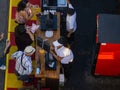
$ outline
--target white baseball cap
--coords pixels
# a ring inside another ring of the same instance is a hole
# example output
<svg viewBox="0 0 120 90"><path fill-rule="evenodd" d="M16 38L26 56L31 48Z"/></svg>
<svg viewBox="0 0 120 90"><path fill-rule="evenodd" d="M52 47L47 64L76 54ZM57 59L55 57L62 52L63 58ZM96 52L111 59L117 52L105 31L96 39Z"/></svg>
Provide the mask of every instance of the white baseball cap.
<svg viewBox="0 0 120 90"><path fill-rule="evenodd" d="M31 46L27 46L24 51L26 55L27 54L33 54L35 52L35 48Z"/></svg>

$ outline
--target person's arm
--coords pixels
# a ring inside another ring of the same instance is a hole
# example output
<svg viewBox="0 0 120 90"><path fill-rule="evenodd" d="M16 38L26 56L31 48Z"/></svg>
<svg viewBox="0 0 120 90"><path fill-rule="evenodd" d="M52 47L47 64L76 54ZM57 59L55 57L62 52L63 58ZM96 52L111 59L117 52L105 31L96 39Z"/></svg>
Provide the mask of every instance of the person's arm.
<svg viewBox="0 0 120 90"><path fill-rule="evenodd" d="M18 58L18 51L16 52L11 55L11 59L16 59L17 56Z"/></svg>
<svg viewBox="0 0 120 90"><path fill-rule="evenodd" d="M6 44L4 51L4 54L7 54L7 52L10 46L10 40L9 42L7 39Z"/></svg>
<svg viewBox="0 0 120 90"><path fill-rule="evenodd" d="M28 20L32 18L34 14L34 12L31 8L27 9L29 10L30 14L28 17Z"/></svg>
<svg viewBox="0 0 120 90"><path fill-rule="evenodd" d="M28 14L25 10L18 12L26 19L24 20L28 20L31 19L33 15L33 11L30 9L29 13L30 11L30 15L28 15Z"/></svg>
<svg viewBox="0 0 120 90"><path fill-rule="evenodd" d="M29 31L31 30L26 30L26 34L27 32L30 37L33 42L34 40L34 35Z"/></svg>
<svg viewBox="0 0 120 90"><path fill-rule="evenodd" d="M28 65L28 75L30 75L31 74L33 69L31 64L29 67Z"/></svg>
<svg viewBox="0 0 120 90"><path fill-rule="evenodd" d="M4 55L6 54L10 46L10 41L7 40L5 44L5 47L3 51ZM0 40L3 40L5 43L4 33L1 33L1 34L0 38L1 36Z"/></svg>
<svg viewBox="0 0 120 90"><path fill-rule="evenodd" d="M3 31L0 35L0 41L4 38L4 34Z"/></svg>
<svg viewBox="0 0 120 90"><path fill-rule="evenodd" d="M57 61L61 61L62 57L57 56L57 55L54 50L54 46L52 44L50 47L50 51L53 56Z"/></svg>
<svg viewBox="0 0 120 90"><path fill-rule="evenodd" d="M70 37L73 32L73 29L70 29L67 35L68 39Z"/></svg>
<svg viewBox="0 0 120 90"><path fill-rule="evenodd" d="M57 61L61 62L61 61L63 58L56 55L57 54L53 51L51 51L52 54Z"/></svg>
<svg viewBox="0 0 120 90"><path fill-rule="evenodd" d="M74 25L76 22L76 18L73 14L70 18L69 23L69 30L67 31L69 31L67 35L67 37L70 37L71 35L74 31Z"/></svg>

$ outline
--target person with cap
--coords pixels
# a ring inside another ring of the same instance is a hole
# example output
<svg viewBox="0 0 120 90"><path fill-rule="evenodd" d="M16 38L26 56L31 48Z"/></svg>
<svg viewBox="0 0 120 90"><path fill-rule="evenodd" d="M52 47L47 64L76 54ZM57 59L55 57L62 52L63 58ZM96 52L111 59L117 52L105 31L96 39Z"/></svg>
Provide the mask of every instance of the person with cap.
<svg viewBox="0 0 120 90"><path fill-rule="evenodd" d="M70 2L70 0L67 0L68 7L66 11L67 14L66 19L66 27L67 33L66 37L68 38L68 43L71 44L74 40L74 32L75 32L77 27L76 18L76 13L74 9L74 8Z"/></svg>
<svg viewBox="0 0 120 90"><path fill-rule="evenodd" d="M0 32L0 70L6 70L5 62L6 56L6 55L9 51L10 47L10 41L6 40L4 36L4 33L2 32Z"/></svg>
<svg viewBox="0 0 120 90"><path fill-rule="evenodd" d="M12 54L11 58L16 60L15 69L15 73L18 77L18 79L23 81L24 82L28 83L32 81L33 80L30 76L30 74L31 74L33 69L32 66L32 62L31 57L34 53L35 52L35 48L31 46L27 46L24 51L25 52L19 51L18 51Z"/></svg>
<svg viewBox="0 0 120 90"><path fill-rule="evenodd" d="M62 65L64 69L64 72L66 80L68 80L70 75L70 71L71 65L73 61L74 57L72 50L67 47L66 46L66 39L62 37L61 38L53 42L53 46L51 46L51 51L52 55L56 58L57 61L61 62Z"/></svg>

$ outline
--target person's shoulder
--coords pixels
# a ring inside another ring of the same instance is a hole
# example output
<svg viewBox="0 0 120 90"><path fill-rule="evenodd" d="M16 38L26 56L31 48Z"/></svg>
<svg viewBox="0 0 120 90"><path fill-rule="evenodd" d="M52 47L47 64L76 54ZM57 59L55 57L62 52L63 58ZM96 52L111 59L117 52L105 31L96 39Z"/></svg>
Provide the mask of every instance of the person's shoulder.
<svg viewBox="0 0 120 90"><path fill-rule="evenodd" d="M72 50L68 47L63 46L62 49L67 50L65 51L70 51Z"/></svg>
<svg viewBox="0 0 120 90"><path fill-rule="evenodd" d="M21 51L17 51L12 54L13 57L17 57L21 56L23 52Z"/></svg>
<svg viewBox="0 0 120 90"><path fill-rule="evenodd" d="M21 51L17 51L14 53L20 54L18 55L22 55L23 52Z"/></svg>

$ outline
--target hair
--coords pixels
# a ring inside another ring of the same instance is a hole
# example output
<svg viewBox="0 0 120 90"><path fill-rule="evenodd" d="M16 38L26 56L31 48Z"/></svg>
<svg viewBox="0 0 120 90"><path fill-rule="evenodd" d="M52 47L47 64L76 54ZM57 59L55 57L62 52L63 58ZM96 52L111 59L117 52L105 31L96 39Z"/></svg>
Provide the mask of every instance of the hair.
<svg viewBox="0 0 120 90"><path fill-rule="evenodd" d="M62 36L62 37L59 38L58 41L60 44L64 44L62 45L67 47L68 44L67 39L68 38L66 38Z"/></svg>
<svg viewBox="0 0 120 90"><path fill-rule="evenodd" d="M26 8L26 4L29 2L27 0L23 0L19 2L17 6L17 10L18 12L25 9Z"/></svg>
<svg viewBox="0 0 120 90"><path fill-rule="evenodd" d="M67 10L67 14L73 15L75 13L74 9L68 7Z"/></svg>
<svg viewBox="0 0 120 90"><path fill-rule="evenodd" d="M26 4L30 1L27 0L22 0L23 3Z"/></svg>

